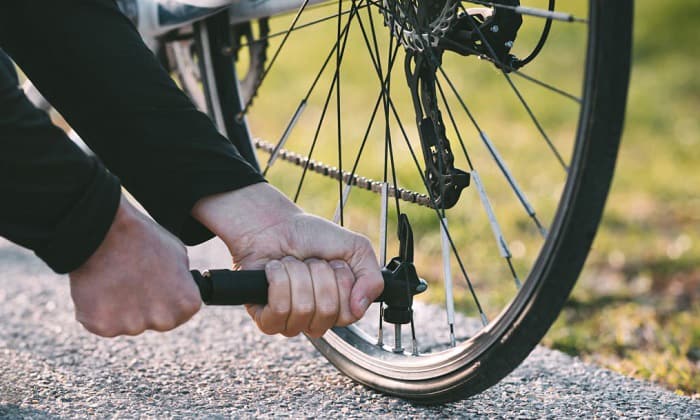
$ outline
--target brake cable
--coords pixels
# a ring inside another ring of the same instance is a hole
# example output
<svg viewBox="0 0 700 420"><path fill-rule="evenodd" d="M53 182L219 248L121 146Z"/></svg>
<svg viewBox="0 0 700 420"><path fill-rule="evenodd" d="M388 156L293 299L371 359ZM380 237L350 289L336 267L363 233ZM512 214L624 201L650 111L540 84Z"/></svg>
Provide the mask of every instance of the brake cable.
<svg viewBox="0 0 700 420"><path fill-rule="evenodd" d="M552 22L552 18L547 18L542 32L540 36L539 40L534 49L525 59L515 61L512 65L516 70L524 66L533 60L539 53L543 47L548 37L551 28ZM555 7L555 0L549 0L548 9L551 12L553 12Z"/></svg>

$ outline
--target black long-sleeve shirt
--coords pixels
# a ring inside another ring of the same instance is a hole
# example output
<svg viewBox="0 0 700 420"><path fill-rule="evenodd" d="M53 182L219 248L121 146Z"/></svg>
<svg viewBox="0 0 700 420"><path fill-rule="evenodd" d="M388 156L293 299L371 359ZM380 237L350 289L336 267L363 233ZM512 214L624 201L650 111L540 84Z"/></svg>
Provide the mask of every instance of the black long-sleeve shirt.
<svg viewBox="0 0 700 420"><path fill-rule="evenodd" d="M18 87L11 64L0 62L0 235L33 250L56 272L66 273L80 266L100 244L113 220L120 197L120 181L160 224L189 244L199 243L214 236L190 216L191 208L200 198L264 181L261 175L242 158L228 140L219 134L209 118L198 111L177 87L142 41L137 31L110 0L3 0L0 4L0 45L16 62L45 96L100 158L102 163L87 156L70 141L61 130L51 125L47 115L33 107Z"/></svg>

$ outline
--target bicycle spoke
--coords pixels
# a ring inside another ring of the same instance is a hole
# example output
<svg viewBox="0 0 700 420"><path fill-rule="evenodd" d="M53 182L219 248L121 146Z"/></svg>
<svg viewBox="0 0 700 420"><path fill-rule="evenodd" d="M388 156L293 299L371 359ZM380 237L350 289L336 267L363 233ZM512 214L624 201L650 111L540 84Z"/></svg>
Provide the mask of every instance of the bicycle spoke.
<svg viewBox="0 0 700 420"><path fill-rule="evenodd" d="M511 66L505 66L511 73L515 74L524 79L546 89L558 94L575 102L580 105L582 102L581 98L560 88L529 75ZM471 48L465 45L460 45L460 48L462 48L480 59L485 60L499 66L503 66L505 65L489 56ZM454 44L452 41L446 40L442 40L448 44Z"/></svg>
<svg viewBox="0 0 700 420"><path fill-rule="evenodd" d="M338 50L336 48L336 87L335 91L336 95L336 115L337 137L338 168L341 173L343 168L342 151L341 96L341 58ZM343 180L341 175L338 180L339 204L339 224L344 227L344 205L348 195L344 194ZM337 28L337 39L340 39L341 35L342 7L342 2L338 1ZM347 189L349 190L350 186L350 182Z"/></svg>
<svg viewBox="0 0 700 420"><path fill-rule="evenodd" d="M547 230L540 221L533 207L511 173L508 167L493 144L477 122L461 96L457 91L451 80L440 66L439 70L442 76L448 84L458 101L477 131L482 141L504 176L513 191L516 195L528 215L536 225L540 233L544 238L547 234ZM460 138L463 149L466 151Z"/></svg>
<svg viewBox="0 0 700 420"><path fill-rule="evenodd" d="M384 145L384 156L382 192L382 218L380 232L380 239L383 251L383 266L386 266L387 260L387 247L388 233L387 231L388 217L388 164L389 153L391 144L391 137L389 119L387 108L387 97L390 91L391 81L391 71L386 76L386 89L383 98L384 116L385 120ZM384 303L380 302L378 341L380 345L383 339L383 327ZM388 52L391 52L393 45L393 37L389 32L389 45ZM378 47L375 47L378 62L381 62ZM376 39L376 34L373 23L372 28L373 39ZM399 191L396 189L397 183L396 177L394 175L394 191ZM397 216L399 209L398 199L396 200ZM377 68L381 75L381 68L378 66ZM392 169L393 167L393 156L392 158ZM386 60L389 61L389 56Z"/></svg>
<svg viewBox="0 0 700 420"><path fill-rule="evenodd" d="M479 176L476 170L471 171L472 179L477 189L483 206L487 214L488 219L501 256L508 262L513 274L516 287L520 289L520 281L511 264L511 254L507 244L504 238L499 224Z"/></svg>
<svg viewBox="0 0 700 420"><path fill-rule="evenodd" d="M341 189L339 203L336 207L333 218L333 223L343 225L343 218L342 218L345 205L346 205L352 186L351 184L347 184L343 187L342 185L344 176L339 177L339 181L341 185Z"/></svg>
<svg viewBox="0 0 700 420"><path fill-rule="evenodd" d="M337 223L342 221L343 210L347 201L353 182L359 161L370 133L380 101L385 92L382 89L376 103L366 130L359 150L356 158L354 162L352 171L349 175L342 170L342 165L338 170L338 180L342 188L340 194L341 198L335 212L333 220ZM307 157L307 165L305 165L305 170L310 160L310 158L316 143L319 131L322 124L330 97L329 95L324 106L324 110L315 135L309 155ZM398 50L398 44L389 63L390 69L393 67ZM294 201L298 200L298 196L303 182L304 175L303 173ZM379 65L374 60L370 49L368 47L374 66ZM338 88L337 77L332 85L336 86L336 93ZM308 99L308 95L302 102L303 104ZM355 15L358 19L360 22L360 15ZM348 184L342 187L344 181ZM339 150L343 145L339 144ZM396 187L395 192L400 191ZM383 86L385 81L381 80ZM279 152L280 148L275 149ZM337 69L336 75L339 73ZM340 33L347 33L345 31ZM378 74L381 76L381 72ZM344 43L343 50L345 45Z"/></svg>
<svg viewBox="0 0 700 420"><path fill-rule="evenodd" d="M262 172L263 176L266 176L269 170L276 161L280 151L284 146L290 135L293 129L296 125L303 112L306 108L307 102L305 98L298 106L289 122L284 131L282 136L276 145L274 151L270 155L267 162L265 167Z"/></svg>
<svg viewBox="0 0 700 420"><path fill-rule="evenodd" d="M304 97L301 101L287 126L282 136L276 145L275 149L269 158L262 175L266 175L267 172L277 159L279 152L283 147L302 113L306 108L307 103L317 84L338 47L340 40L337 39L331 50L327 55L320 69L316 74L314 79ZM343 30L343 36L349 29L350 21L355 12L357 11L351 10L351 15Z"/></svg>
<svg viewBox="0 0 700 420"><path fill-rule="evenodd" d="M355 178L356 171L365 146L370 134L380 104L384 95L384 85L387 81L381 78L382 92L381 90L376 101L368 124L356 157L353 164L352 170L347 178L345 189L343 193L343 197L342 206L341 204L337 207L334 219L336 223L340 220L341 211L344 206ZM398 47L394 52L394 53L389 64L389 70L392 70L398 51ZM340 178L342 183L345 178L345 174ZM381 76L380 72L377 76Z"/></svg>
<svg viewBox="0 0 700 420"><path fill-rule="evenodd" d="M368 11L373 42L376 56L372 53L372 49L361 17L358 13L358 20L367 50L380 82L380 99L384 101L386 109L386 99L389 95L390 77L401 45L397 43L396 47L393 47L393 37L390 39L388 51L389 55L387 66L388 66L386 78L385 79L382 70L379 50L373 21ZM385 140L386 138L385 147L384 185L386 184L387 168L386 155L387 149L391 149L390 138L390 132L388 120L388 113L385 108ZM397 214L400 214L400 208L398 203L399 191L395 175L394 173L394 196L396 200ZM360 151L361 152L369 133L369 128L368 126ZM352 175L354 175L359 161L357 159L353 167ZM373 112L372 121L376 112L378 103L377 103ZM392 162L392 172L394 167Z"/></svg>
<svg viewBox="0 0 700 420"><path fill-rule="evenodd" d="M417 338L416 337L415 326L413 317L413 313L411 316L410 324L412 339L412 354L413 356L417 356L419 355Z"/></svg>
<svg viewBox="0 0 700 420"><path fill-rule="evenodd" d="M381 199L380 218L380 240L379 238L380 246L379 245L380 252L380 266L383 267L387 265L387 232L388 210L388 184L385 180L381 186L380 201Z"/></svg>
<svg viewBox="0 0 700 420"><path fill-rule="evenodd" d="M304 0L293 20L287 33L286 33L277 49L273 55L267 67L263 71L250 97L237 117L240 120L247 112L252 102L252 100L256 95L259 88L277 59L288 38L308 4L309 0Z"/></svg>
<svg viewBox="0 0 700 420"><path fill-rule="evenodd" d="M384 306L382 302L380 302L379 311L379 318L378 329L376 345L380 347L384 346L384 339L383 341L384 336L383 329L383 316Z"/></svg>
<svg viewBox="0 0 700 420"><path fill-rule="evenodd" d="M459 142L464 153L471 171L472 180L476 185L482 204L487 214L500 254L506 260L514 280L516 288L520 288L521 284L520 280L512 264L510 251L508 247L507 242L504 238L498 222L480 178L468 154L463 140L460 134L450 106L445 96L444 92L440 83L437 82L438 90L454 130L457 135Z"/></svg>
<svg viewBox="0 0 700 420"><path fill-rule="evenodd" d="M313 152L317 143L320 132L330 101L338 75L338 68L336 71L331 82L317 126L307 157L302 174L295 193L293 202L297 202L302 188L305 177L307 173ZM340 54L341 60L345 50L349 33L350 24L355 13L350 15L350 16L346 25L348 29L344 32L343 44L340 50ZM342 180L343 175L342 171L337 171ZM354 6L352 10L356 10Z"/></svg>
<svg viewBox="0 0 700 420"><path fill-rule="evenodd" d="M273 33L263 37L257 38L252 42L264 41L286 35L286 34L317 25L336 18L339 16L336 14L332 14L297 26L292 29L289 29ZM240 47L248 47L252 44L248 42L240 43ZM342 12L342 16L353 12L352 10ZM358 6L358 9L367 8L370 6L368 5Z"/></svg>
<svg viewBox="0 0 700 420"><path fill-rule="evenodd" d="M447 218L443 217L440 225L440 229L442 256L445 296L446 312L450 338L450 344L453 348L456 344L454 328L455 320L453 281L451 267L450 245L447 237L446 228L448 224Z"/></svg>
<svg viewBox="0 0 700 420"><path fill-rule="evenodd" d="M478 33L479 37L488 50L491 55L496 62L503 75L523 106L548 146L564 170L568 172L568 167L560 154L545 131L541 124L534 114L529 105L515 85L510 77L501 64L493 48L478 26L470 18L468 21L474 30Z"/></svg>
<svg viewBox="0 0 700 420"><path fill-rule="evenodd" d="M562 96L568 98L580 105L582 102L581 98L552 85L541 80L531 76L519 70L510 68L511 72L522 78L538 85Z"/></svg>

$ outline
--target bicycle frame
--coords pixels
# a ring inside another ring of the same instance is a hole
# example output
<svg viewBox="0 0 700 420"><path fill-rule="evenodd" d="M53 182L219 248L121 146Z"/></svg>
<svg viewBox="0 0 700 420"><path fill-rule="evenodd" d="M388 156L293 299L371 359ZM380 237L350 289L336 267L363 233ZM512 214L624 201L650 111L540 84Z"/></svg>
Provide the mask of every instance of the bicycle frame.
<svg viewBox="0 0 700 420"><path fill-rule="evenodd" d="M188 25L228 8L232 24L248 21L259 18L273 16L298 10L305 0L117 0L119 7L136 25L142 36L150 47L154 45L155 38L171 30ZM327 0L308 0L309 6Z"/></svg>

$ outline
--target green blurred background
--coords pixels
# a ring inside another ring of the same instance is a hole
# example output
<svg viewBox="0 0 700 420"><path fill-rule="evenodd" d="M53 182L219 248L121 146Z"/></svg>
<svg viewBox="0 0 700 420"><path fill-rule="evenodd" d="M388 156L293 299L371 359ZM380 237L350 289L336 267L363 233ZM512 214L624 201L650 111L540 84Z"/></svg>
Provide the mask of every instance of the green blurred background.
<svg viewBox="0 0 700 420"><path fill-rule="evenodd" d="M697 21L700 17L700 2L693 0L663 1L637 0L635 15L633 65L624 135L615 178L602 225L583 273L565 310L545 339L545 344L626 374L661 382L679 392L698 395L700 391L700 242L700 89Z"/></svg>
<svg viewBox="0 0 700 420"><path fill-rule="evenodd" d="M682 394L700 394L700 211L700 119L700 60L697 54L697 30L700 2L693 0L666 2L637 0L635 14L633 65L624 135L617 170L604 219L585 268L564 311L544 340L544 344L628 375L656 381ZM526 140L539 136L498 72L489 64L464 66L465 58L449 58L444 63L459 90L465 94L479 121L499 148L546 222L551 219L563 182L561 168L554 162L539 164L547 150ZM265 139L277 139L310 83L298 76L319 67L335 36L335 22L322 29L299 31L289 42L260 92L250 116L252 131ZM466 189L464 211L451 210L450 225L459 247L464 248L475 286L491 319L516 292L505 264L493 262L498 256L484 212L472 210L480 205L473 189ZM542 242L493 164L478 167L514 256L515 267L522 276L527 273ZM344 105L341 121L349 150L357 150L377 95L377 82L366 54L346 54L341 74ZM527 72L574 93L580 90L583 39L572 26L554 24L551 41ZM515 77L516 82L564 156L569 154L579 106ZM427 255L419 264L426 278L440 277L440 238L431 211L409 210L421 253ZM316 128L330 76L326 73L318 84L323 87L309 106L286 147L305 155ZM376 213L372 194L360 192L351 194L345 224L376 239L379 225L366 215ZM308 210L332 218L338 189L337 183L314 178L299 201ZM338 156L333 153L336 126L334 97L313 158L336 165ZM420 189L408 151L399 139L396 148L399 185ZM299 180L288 164L279 164L269 174L270 180L292 196ZM529 24L527 20L521 29L514 52L522 57L535 45L542 21ZM374 124L366 151L368 155L383 156L382 136L383 125ZM457 286L457 308L467 314L475 315L472 301L465 286ZM359 164L358 173L381 180L383 166L366 159ZM490 160L471 130L470 153L476 162ZM411 114L410 96L393 88L398 110ZM434 283L429 299L440 301L441 287ZM285 28L290 20L272 20L272 31ZM580 13L578 4L560 2L561 8ZM356 29L347 45L364 42ZM409 137L415 138L415 124L406 124ZM527 5L546 7L546 1L534 0ZM395 77L394 85L405 85L403 77ZM353 157L346 154L344 168L348 168ZM456 151L458 167L467 167ZM455 139L455 132L448 126L448 137ZM394 139L402 136L394 127Z"/></svg>

